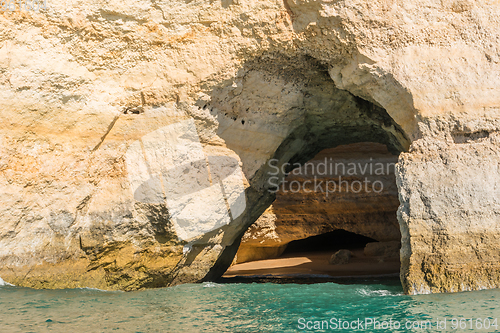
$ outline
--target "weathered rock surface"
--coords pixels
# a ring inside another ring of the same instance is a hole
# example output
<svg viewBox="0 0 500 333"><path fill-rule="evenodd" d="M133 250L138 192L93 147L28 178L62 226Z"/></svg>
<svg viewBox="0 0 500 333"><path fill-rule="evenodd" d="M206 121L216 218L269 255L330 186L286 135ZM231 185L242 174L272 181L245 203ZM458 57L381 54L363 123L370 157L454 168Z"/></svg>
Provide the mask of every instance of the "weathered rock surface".
<svg viewBox="0 0 500 333"><path fill-rule="evenodd" d="M459 123L447 128L451 123L430 122L429 131L435 126L443 126L435 137L430 132L428 137L418 141L411 153L402 155L399 164L398 180L402 204L399 209L398 213L402 226L402 274L404 286L410 293L447 292L496 288L500 287L500 253L498 248L500 232L500 171L499 167L500 155L500 138L497 132L479 131L471 128L464 133Z"/></svg>
<svg viewBox="0 0 500 333"><path fill-rule="evenodd" d="M464 290L499 287L498 207L500 104L500 9L496 1L332 1L273 0L183 1L73 2L53 0L44 12L5 12L0 15L0 228L0 275L7 283L40 288L87 287L130 290L217 278L230 265L243 233L275 199L268 189L268 161L274 157L282 163L306 162L323 149L356 142L378 142L401 154L397 175L401 205L398 212L402 235L402 281L406 292L414 293ZM167 156L183 156L165 145L171 140L148 140L148 134L192 119L203 156L227 156L237 161L242 170L241 183L245 190L245 208L235 219L231 206L237 182L216 184L211 180L202 198L215 201L219 220L199 219L203 225L195 227L181 215L192 207L189 200L171 216L169 201L158 203L170 189L161 188L163 174L170 169L160 163ZM132 146L141 163L132 168L127 153ZM188 226L188 231L181 237L176 228ZM136 198L137 188L148 195ZM218 189L221 196L207 194ZM144 185L136 180L152 179Z"/></svg>

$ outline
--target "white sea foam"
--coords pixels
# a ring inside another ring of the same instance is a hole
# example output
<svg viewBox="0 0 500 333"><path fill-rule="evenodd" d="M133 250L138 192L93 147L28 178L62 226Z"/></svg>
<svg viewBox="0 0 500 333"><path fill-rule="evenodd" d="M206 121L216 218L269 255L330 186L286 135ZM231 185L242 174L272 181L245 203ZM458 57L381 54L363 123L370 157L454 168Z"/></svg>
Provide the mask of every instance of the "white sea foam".
<svg viewBox="0 0 500 333"><path fill-rule="evenodd" d="M15 286L11 284L6 282L1 278L0 279L0 286Z"/></svg>
<svg viewBox="0 0 500 333"><path fill-rule="evenodd" d="M76 289L92 291L107 292L124 292L119 290L113 291L105 290L96 288L86 287L78 287L80 288L76 288Z"/></svg>
<svg viewBox="0 0 500 333"><path fill-rule="evenodd" d="M202 283L203 287L208 288L217 287L221 286L219 284L211 282L206 282Z"/></svg>
<svg viewBox="0 0 500 333"><path fill-rule="evenodd" d="M357 292L363 296L400 296L403 294L399 293L393 293L387 290L372 290L363 288L357 291Z"/></svg>

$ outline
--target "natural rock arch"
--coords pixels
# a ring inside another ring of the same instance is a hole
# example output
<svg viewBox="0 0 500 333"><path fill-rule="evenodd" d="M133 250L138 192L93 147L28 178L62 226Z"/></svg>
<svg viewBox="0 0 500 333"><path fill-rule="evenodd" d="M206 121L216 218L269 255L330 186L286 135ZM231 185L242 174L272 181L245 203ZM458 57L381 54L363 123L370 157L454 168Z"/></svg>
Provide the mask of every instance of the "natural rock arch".
<svg viewBox="0 0 500 333"><path fill-rule="evenodd" d="M394 155L406 150L409 144L409 138L384 109L336 88L325 67L310 58L289 59L274 55L273 59L256 59L242 68L239 73L240 78L235 88L233 82L229 82L231 88L221 87L214 89L214 94L204 108L210 109L212 113L222 117L229 117L239 129L235 132L243 136L252 134L246 131L245 126L252 123L254 117L267 124L279 121L272 116L276 113L275 97L271 95L267 101L258 94L267 90L272 93L281 92L280 100L290 101L288 115L295 118L283 132L288 133L269 159L265 161L259 169L245 168L247 160L239 150L247 152L258 147L232 145L233 138L227 134L228 130L221 130L218 135L242 158L243 169L251 180L247 195L247 213L237 225L233 243L225 248L204 279L211 280L221 276L229 266L239 245L239 240L245 231L276 198L270 190L271 184L269 180L271 168L268 162L273 159L281 170L283 165L288 165L285 172L290 172L293 164L306 162L323 149L359 142L378 142L386 145ZM261 104L253 104L254 110L244 103L257 101L257 95ZM226 92L233 89L240 89L237 96ZM294 99L288 97L295 94L301 97ZM266 111L256 112L255 107ZM293 104L300 100L302 104ZM249 159L256 158L250 155ZM245 122L240 122L243 117ZM284 177L281 173L280 179Z"/></svg>

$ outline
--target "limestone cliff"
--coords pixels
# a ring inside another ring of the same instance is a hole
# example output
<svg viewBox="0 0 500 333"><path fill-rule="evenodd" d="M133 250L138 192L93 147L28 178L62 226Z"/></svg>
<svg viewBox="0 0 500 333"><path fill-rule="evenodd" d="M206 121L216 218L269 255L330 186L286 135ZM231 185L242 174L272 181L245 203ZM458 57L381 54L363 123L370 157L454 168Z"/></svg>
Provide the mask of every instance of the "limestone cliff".
<svg viewBox="0 0 500 333"><path fill-rule="evenodd" d="M268 182L271 158L284 163L304 163L324 149L357 142L376 142L386 145L392 153L402 152L397 173L400 204L398 216L402 235L402 281L407 293L454 291L499 287L499 202L498 136L500 125L500 8L497 1L381 1L273 0L161 1L138 0L110 2L51 0L39 13L22 10L0 12L0 231L0 277L13 284L41 288L86 287L130 290L218 278L230 264L245 231L275 199ZM215 210L193 209L194 201Z"/></svg>

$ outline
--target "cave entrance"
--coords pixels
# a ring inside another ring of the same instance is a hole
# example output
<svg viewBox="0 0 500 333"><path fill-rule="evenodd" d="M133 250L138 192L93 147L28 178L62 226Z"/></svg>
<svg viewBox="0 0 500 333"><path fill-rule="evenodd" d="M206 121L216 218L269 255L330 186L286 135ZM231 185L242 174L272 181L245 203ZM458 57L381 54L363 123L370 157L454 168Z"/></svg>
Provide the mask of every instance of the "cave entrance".
<svg viewBox="0 0 500 333"><path fill-rule="evenodd" d="M370 142L361 142L322 150L310 160L288 174L276 193L276 200L246 232L243 237L232 266L225 273L225 277L245 276L288 277L292 276L359 277L378 277L398 274L400 267L399 253L401 236L396 214L399 204L395 175L395 167L398 155L389 152L386 145ZM318 185L319 181L324 183L323 190Z"/></svg>

